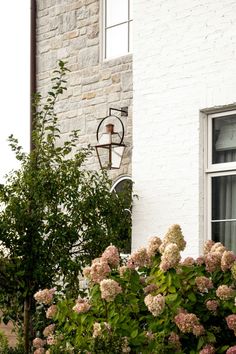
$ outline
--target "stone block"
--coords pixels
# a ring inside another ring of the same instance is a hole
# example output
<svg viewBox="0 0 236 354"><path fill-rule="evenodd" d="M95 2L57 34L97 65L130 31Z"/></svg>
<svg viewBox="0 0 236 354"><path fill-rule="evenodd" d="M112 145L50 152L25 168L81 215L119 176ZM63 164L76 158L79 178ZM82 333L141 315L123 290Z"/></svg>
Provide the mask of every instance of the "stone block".
<svg viewBox="0 0 236 354"><path fill-rule="evenodd" d="M92 99L96 97L96 93L94 92L85 92L87 93L83 93L82 98L82 100L88 100Z"/></svg>
<svg viewBox="0 0 236 354"><path fill-rule="evenodd" d="M133 87L133 76L131 70L130 72L126 72L121 74L121 87L123 92L132 91Z"/></svg>
<svg viewBox="0 0 236 354"><path fill-rule="evenodd" d="M99 26L98 24L94 24L94 25L88 27L87 32L87 36L90 40L91 39L98 37L99 33Z"/></svg>
<svg viewBox="0 0 236 354"><path fill-rule="evenodd" d="M78 61L80 65L81 68L84 68L92 66L97 65L99 61L99 48L96 46L93 47L85 48L80 51L78 57Z"/></svg>

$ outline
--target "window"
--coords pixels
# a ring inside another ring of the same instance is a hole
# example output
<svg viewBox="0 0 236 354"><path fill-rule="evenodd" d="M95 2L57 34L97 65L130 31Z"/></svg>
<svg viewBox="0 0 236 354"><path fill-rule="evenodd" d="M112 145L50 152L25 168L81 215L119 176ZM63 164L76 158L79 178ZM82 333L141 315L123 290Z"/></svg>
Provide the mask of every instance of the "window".
<svg viewBox="0 0 236 354"><path fill-rule="evenodd" d="M207 132L207 167L206 172L207 178L208 200L208 228L207 226L208 235L216 242L222 242L227 248L236 252L236 111L230 111L222 113L217 113L208 115Z"/></svg>
<svg viewBox="0 0 236 354"><path fill-rule="evenodd" d="M109 59L117 57L128 54L132 51L131 43L132 23L132 0L104 0L104 58Z"/></svg>
<svg viewBox="0 0 236 354"><path fill-rule="evenodd" d="M124 219L124 225L120 231L120 236L122 236L123 240L123 249L121 250L123 254L129 254L131 251L131 233L132 221L131 217L132 201L132 187L133 183L131 177L127 176L121 176L123 177L119 177L119 179L115 181L111 189L111 192L120 199L125 207L123 215Z"/></svg>

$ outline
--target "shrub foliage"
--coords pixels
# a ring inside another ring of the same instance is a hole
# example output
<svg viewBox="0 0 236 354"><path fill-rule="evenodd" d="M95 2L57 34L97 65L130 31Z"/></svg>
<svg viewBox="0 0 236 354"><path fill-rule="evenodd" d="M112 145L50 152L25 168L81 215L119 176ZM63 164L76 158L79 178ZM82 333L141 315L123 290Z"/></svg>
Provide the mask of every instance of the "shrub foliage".
<svg viewBox="0 0 236 354"><path fill-rule="evenodd" d="M61 297L55 294L51 299L49 308L47 312L48 325L54 323L49 332L44 330L42 346L52 353L151 353L207 354L222 353L232 354L236 352L236 312L235 301L236 257L221 244L208 241L204 249L204 255L195 259L189 257L181 261L180 251L186 246L179 225L174 225L169 229L162 242L157 236L151 239L147 248L142 248L132 253L126 263L122 266L117 249L113 246L109 246L103 253L100 258L95 259L90 266L84 269L84 273L88 280L89 288L86 296L75 299ZM44 295L40 292L35 295L41 305L45 307Z"/></svg>

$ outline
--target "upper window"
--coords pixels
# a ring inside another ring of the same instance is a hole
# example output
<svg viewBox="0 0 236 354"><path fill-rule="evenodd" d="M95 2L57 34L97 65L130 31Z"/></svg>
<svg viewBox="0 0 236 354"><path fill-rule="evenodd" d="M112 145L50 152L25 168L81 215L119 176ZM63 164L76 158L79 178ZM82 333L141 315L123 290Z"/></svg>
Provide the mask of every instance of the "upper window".
<svg viewBox="0 0 236 354"><path fill-rule="evenodd" d="M208 156L207 169L206 171L208 179L208 213L209 215L208 232L213 240L217 242L222 242L227 248L236 252L236 111L230 111L228 112L212 114L208 116Z"/></svg>
<svg viewBox="0 0 236 354"><path fill-rule="evenodd" d="M110 59L128 54L132 51L132 46L131 48L132 40L131 36L132 32L132 20L133 16L132 11L132 0L104 0L104 59Z"/></svg>

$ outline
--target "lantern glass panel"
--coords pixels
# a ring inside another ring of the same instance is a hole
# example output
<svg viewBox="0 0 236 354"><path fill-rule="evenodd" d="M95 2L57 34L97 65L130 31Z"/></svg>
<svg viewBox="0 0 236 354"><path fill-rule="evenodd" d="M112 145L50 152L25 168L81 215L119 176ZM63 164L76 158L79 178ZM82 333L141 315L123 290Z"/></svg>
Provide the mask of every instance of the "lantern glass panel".
<svg viewBox="0 0 236 354"><path fill-rule="evenodd" d="M112 166L110 167L117 169L120 167L121 162L123 155L125 147L123 146L114 146L116 147L112 147Z"/></svg>

